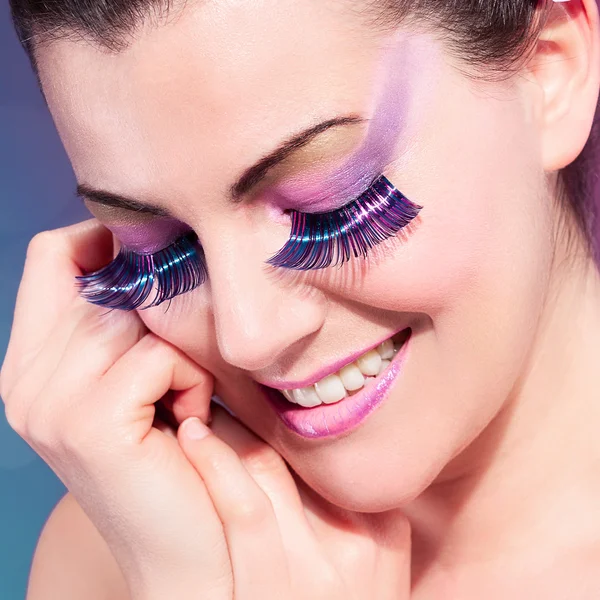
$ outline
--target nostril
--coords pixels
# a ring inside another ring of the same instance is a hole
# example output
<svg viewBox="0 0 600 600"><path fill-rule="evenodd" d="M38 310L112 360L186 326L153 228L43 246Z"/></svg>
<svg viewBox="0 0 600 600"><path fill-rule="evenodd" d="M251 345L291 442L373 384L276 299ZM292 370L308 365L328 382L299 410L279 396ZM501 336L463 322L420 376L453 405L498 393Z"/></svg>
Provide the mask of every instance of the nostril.
<svg viewBox="0 0 600 600"><path fill-rule="evenodd" d="M254 338L243 340L236 340L235 344L229 343L221 345L221 355L224 361L233 367L243 370L252 372L262 370L270 366L277 358L280 352L276 347L278 342L274 339L270 344L265 335L258 338Z"/></svg>

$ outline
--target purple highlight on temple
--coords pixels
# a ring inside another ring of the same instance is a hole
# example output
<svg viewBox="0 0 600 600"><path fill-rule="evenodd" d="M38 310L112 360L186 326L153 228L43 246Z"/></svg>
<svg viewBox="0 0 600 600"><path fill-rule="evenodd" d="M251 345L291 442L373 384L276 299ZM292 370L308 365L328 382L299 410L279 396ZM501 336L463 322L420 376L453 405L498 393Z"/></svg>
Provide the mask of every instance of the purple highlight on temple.
<svg viewBox="0 0 600 600"><path fill-rule="evenodd" d="M414 89L416 80L419 76L420 61L418 55L421 44L414 40L404 38L394 43L393 47L386 49L381 76L384 80L373 116L370 121L366 138L358 149L336 169L318 177L319 181L315 181L315 176L300 176L274 187L274 201L279 205L305 212L324 212L340 206L364 192L372 182L393 159L399 142L407 128L407 118L415 98Z"/></svg>

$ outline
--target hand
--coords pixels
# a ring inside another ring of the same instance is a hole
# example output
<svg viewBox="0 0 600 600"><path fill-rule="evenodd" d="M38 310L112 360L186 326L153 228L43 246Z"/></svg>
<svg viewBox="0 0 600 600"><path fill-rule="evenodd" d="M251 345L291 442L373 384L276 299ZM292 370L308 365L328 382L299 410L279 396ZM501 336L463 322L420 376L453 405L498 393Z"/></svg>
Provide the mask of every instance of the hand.
<svg viewBox="0 0 600 600"><path fill-rule="evenodd" d="M174 413L194 407L196 415L207 422L213 383L211 376L179 351L147 330L136 312L109 311L85 302L77 293L74 276L101 267L112 259L112 235L94 219L69 227L37 235L29 246L7 354L0 375L0 394L5 402L8 422L49 465L68 488L109 545L122 570L134 599L232 598L233 580L223 529L204 484L165 425L157 421L155 403L171 397Z"/></svg>
<svg viewBox="0 0 600 600"><path fill-rule="evenodd" d="M227 600L266 599L400 599L409 597L410 535L407 522L391 520L388 527L382 516L353 514L334 508L294 478L280 456L219 407L213 407L213 434L200 440L188 439L182 426L176 437L166 424L157 420L156 409L165 400L179 423L193 413L207 423L213 378L175 348L147 331L137 314L103 310L82 301L75 292L73 276L107 263L112 257L111 235L93 220L72 227L42 234L30 244L7 356L0 375L0 394L5 399L8 422L44 459L67 486L108 543L123 572L133 599L195 598ZM39 289L49 292L40 302Z"/></svg>
<svg viewBox="0 0 600 600"><path fill-rule="evenodd" d="M395 515L372 515L352 513L333 506L312 491L290 471L280 455L219 406L213 406L210 428L195 418L184 420L177 433L181 447L204 481L224 530L233 571L233 596L222 596L224 600L401 600L410 598L410 528L407 520Z"/></svg>

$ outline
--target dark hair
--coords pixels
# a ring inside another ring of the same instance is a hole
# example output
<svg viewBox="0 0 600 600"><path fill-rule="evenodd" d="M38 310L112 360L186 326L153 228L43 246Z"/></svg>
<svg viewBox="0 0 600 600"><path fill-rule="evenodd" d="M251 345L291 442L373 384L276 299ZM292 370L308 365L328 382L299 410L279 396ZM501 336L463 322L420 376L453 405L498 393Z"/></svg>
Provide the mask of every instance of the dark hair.
<svg viewBox="0 0 600 600"><path fill-rule="evenodd" d="M442 32L451 51L464 62L468 74L482 77L505 76L517 70L535 45L552 0L363 0L353 5L376 27L389 28L408 22ZM108 51L115 52L126 47L135 31L149 21L159 22L186 4L184 0L44 0L10 0L13 19L19 38L30 58L37 74L35 51L40 45L54 40L76 36L86 39ZM561 172L562 197L570 208L591 252L593 247L596 212L593 190L596 164L594 148L598 131L594 131L580 157Z"/></svg>

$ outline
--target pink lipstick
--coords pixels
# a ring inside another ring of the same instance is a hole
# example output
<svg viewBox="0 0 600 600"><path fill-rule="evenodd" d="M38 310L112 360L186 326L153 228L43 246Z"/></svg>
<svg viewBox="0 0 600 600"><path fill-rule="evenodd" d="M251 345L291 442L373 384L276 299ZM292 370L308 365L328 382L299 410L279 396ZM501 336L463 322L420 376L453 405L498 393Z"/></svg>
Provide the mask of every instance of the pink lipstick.
<svg viewBox="0 0 600 600"><path fill-rule="evenodd" d="M344 435L355 429L382 404L400 375L408 356L412 333L409 329L407 337L389 366L378 376L369 380L361 390L334 404L324 404L311 408L305 408L290 402L277 390L261 385L270 404L284 424L292 431L302 437L312 439L320 439Z"/></svg>

